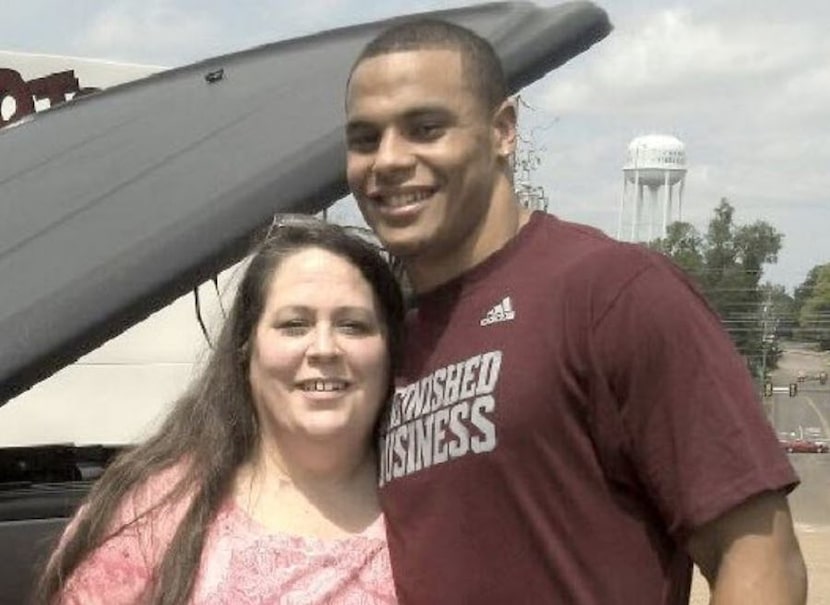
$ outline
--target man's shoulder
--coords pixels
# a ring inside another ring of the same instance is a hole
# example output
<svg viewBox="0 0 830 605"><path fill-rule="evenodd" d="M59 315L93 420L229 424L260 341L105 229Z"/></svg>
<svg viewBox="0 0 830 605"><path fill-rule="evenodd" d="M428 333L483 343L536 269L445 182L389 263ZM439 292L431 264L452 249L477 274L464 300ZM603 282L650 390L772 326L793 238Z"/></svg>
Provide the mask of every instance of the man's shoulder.
<svg viewBox="0 0 830 605"><path fill-rule="evenodd" d="M637 273L649 266L666 266L666 259L657 252L642 244L625 242L614 239L599 229L585 224L565 220L549 215L543 215L536 219L540 222L539 229L541 236L539 246L543 248L545 253L539 255L539 261L565 267L580 274L584 278L594 274L600 274L606 279L610 273L628 275Z"/></svg>

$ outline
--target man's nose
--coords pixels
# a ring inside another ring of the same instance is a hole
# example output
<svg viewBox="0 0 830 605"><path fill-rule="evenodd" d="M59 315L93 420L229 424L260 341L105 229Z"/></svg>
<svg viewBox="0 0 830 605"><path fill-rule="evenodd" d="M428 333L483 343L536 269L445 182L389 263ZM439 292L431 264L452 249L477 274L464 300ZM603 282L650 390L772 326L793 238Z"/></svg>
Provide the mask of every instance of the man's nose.
<svg viewBox="0 0 830 605"><path fill-rule="evenodd" d="M413 151L410 144L405 137L395 130L389 130L384 133L380 141L376 155L374 169L380 174L387 173L410 168L414 165L414 158Z"/></svg>

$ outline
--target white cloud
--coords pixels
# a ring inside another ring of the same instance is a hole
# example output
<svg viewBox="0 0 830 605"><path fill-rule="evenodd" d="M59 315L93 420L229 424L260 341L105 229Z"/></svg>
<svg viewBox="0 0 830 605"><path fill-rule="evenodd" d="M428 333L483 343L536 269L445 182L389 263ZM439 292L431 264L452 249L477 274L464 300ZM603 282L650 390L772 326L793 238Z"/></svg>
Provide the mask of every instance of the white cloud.
<svg viewBox="0 0 830 605"><path fill-rule="evenodd" d="M145 60L168 64L170 56L182 56L194 59L204 57L204 49L215 46L215 40L221 40L221 33L217 23L202 13L177 6L172 0L152 0L140 3L126 0L107 5L106 9L97 14L87 28L75 36L74 45L80 54L130 60L133 56L141 56ZM198 57L193 56L193 49L200 49Z"/></svg>
<svg viewBox="0 0 830 605"><path fill-rule="evenodd" d="M825 98L829 93L822 76L818 84L801 72L805 67L830 60L830 43L807 25L776 22L704 21L687 9L661 11L624 31L616 31L592 52L587 69L554 78L543 99L545 106L558 112L591 113L613 111L625 114L678 112L684 108L707 109L725 95L749 98L777 84L776 89L785 93L811 87Z"/></svg>
<svg viewBox="0 0 830 605"><path fill-rule="evenodd" d="M719 168L708 175L722 177L721 188L737 185L749 194L813 197L830 189L830 145L830 40L807 18L800 22L735 20L706 21L688 10L665 10L613 34L604 46L600 44L579 70L562 70L538 96L537 104L567 120L607 121L610 115L633 134L660 129L680 136L687 143L690 162L706 162Z"/></svg>
<svg viewBox="0 0 830 605"><path fill-rule="evenodd" d="M791 286L799 281L816 257L830 258L830 238L802 236L810 228L817 234L816 222L830 219L830 210L823 210L830 184L830 42L819 19L804 7L761 3L751 11L703 1L687 8L644 12L633 17L626 9L608 38L531 89L526 98L539 109L538 120L557 115L560 121L539 143L550 150L547 170L537 176L557 202L554 209L565 217L589 222L614 234L621 191L621 167L626 146L632 137L654 131L674 134L686 143L689 160L684 218L704 227L720 197L728 197L736 207L739 222L765 219L785 233L785 243L775 277Z"/></svg>

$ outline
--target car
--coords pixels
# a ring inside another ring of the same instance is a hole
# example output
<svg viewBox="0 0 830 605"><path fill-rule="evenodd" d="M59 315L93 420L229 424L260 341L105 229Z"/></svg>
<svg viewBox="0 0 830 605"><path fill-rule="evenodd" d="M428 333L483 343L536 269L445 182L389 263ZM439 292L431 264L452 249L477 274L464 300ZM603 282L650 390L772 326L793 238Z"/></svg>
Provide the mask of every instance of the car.
<svg viewBox="0 0 830 605"><path fill-rule="evenodd" d="M830 452L830 447L826 443L803 439L781 439L779 441L784 449L789 453L826 453Z"/></svg>
<svg viewBox="0 0 830 605"><path fill-rule="evenodd" d="M4 563L0 568L0 605L15 605L28 602L27 598L49 550L54 547L68 520L87 495L93 484L121 448L97 446L49 445L45 446L0 447L0 554Z"/></svg>

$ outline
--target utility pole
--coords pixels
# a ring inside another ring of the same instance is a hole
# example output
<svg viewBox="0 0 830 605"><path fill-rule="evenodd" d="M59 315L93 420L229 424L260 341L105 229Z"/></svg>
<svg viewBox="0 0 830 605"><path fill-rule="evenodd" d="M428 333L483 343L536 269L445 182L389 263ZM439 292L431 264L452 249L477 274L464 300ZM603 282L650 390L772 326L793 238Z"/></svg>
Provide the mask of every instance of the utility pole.
<svg viewBox="0 0 830 605"><path fill-rule="evenodd" d="M762 354L761 373L761 381L762 387L766 383L767 375L767 354L768 346L775 335L768 332L769 326L769 320L772 303L772 290L767 291L767 298L762 307L762 337L761 350Z"/></svg>

